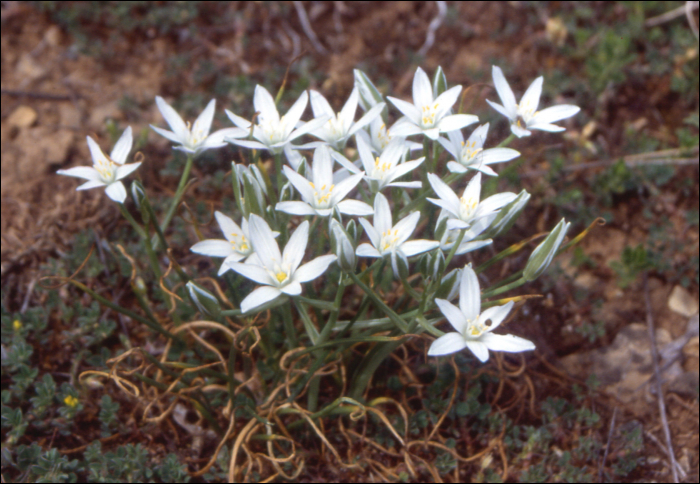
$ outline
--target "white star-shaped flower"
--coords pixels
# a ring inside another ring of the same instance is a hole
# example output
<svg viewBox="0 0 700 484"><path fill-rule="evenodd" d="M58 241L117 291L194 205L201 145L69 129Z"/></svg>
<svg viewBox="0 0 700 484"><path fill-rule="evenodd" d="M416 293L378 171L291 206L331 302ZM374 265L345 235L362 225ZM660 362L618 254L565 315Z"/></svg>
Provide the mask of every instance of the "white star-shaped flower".
<svg viewBox="0 0 700 484"><path fill-rule="evenodd" d="M322 117L328 119L319 127L309 133L327 143L336 150L341 151L345 148L347 140L362 128L367 125L380 115L386 103L380 103L374 106L356 122L354 122L359 96L357 87L355 87L343 108L337 115L324 96L314 90L310 91L311 106L316 118Z"/></svg>
<svg viewBox="0 0 700 484"><path fill-rule="evenodd" d="M407 258L416 255L435 249L439 246L439 242L426 240L409 240L420 218L420 212L414 212L393 225L391 209L387 200L381 193L376 193L374 203L374 221L373 225L363 218L359 219L372 244L364 243L359 245L356 251L357 256L380 258L387 256L391 257L392 266L395 276L399 277L398 263L397 258L401 258L406 266L408 265Z"/></svg>
<svg viewBox="0 0 700 484"><path fill-rule="evenodd" d="M142 163L124 164L132 146L133 140L131 127L127 127L115 145L109 157L104 154L98 145L91 137L87 135L87 142L93 161L93 167L80 166L64 170L58 170L57 174L87 179L87 182L79 186L76 190L84 190L99 187L106 186L106 194L113 200L122 204L126 198L126 190L121 180L138 168Z"/></svg>
<svg viewBox="0 0 700 484"><path fill-rule="evenodd" d="M454 161L449 161L446 166L450 172L459 173L463 173L470 169L477 170L487 175L493 176L497 176L496 172L487 165L491 164L508 161L521 155L518 151L508 148L497 148L483 149L489 127L489 123L480 126L474 130L465 143L462 133L458 130L449 132L447 134L449 141L443 138L437 138L441 145L454 157Z"/></svg>
<svg viewBox="0 0 700 484"><path fill-rule="evenodd" d="M294 215L316 215L324 217L329 216L335 206L343 214L364 216L373 214L373 208L362 201L354 200L343 200L348 193L360 182L364 175L363 171L350 176L334 184L333 162L327 146L319 146L314 152L312 171L312 182L307 179L287 166L283 167L286 176L302 197L303 201L284 201L277 204L275 209Z"/></svg>
<svg viewBox="0 0 700 484"><path fill-rule="evenodd" d="M389 129L391 136L401 136L405 137L421 133L433 140L437 140L440 132L447 132L457 130L474 123L478 121L478 116L459 114L449 115L450 110L458 98L462 88L460 85L451 88L434 98L432 86L426 73L418 66L413 82L413 104L393 97L386 97L405 115Z"/></svg>
<svg viewBox="0 0 700 484"><path fill-rule="evenodd" d="M362 164L365 169L365 178L372 192L378 192L387 187L421 188L421 181L401 182L394 181L418 167L426 159L422 157L416 160L401 162L406 152L406 147L403 138L394 138L379 156L375 156L366 141L361 136L356 136L358 153ZM333 158L352 173L361 173L355 165L338 153L334 153Z"/></svg>
<svg viewBox="0 0 700 484"><path fill-rule="evenodd" d="M516 198L516 194L510 192L498 193L480 202L481 175L479 171L468 183L461 198L456 195L454 191L435 174L428 173L428 179L433 189L440 198L438 199L428 198L428 200L446 210L451 216L447 223L447 230L464 229L469 228L473 223L483 217L489 216Z"/></svg>
<svg viewBox="0 0 700 484"><path fill-rule="evenodd" d="M551 132L560 132L566 129L551 123L571 117L580 111L580 107L573 105L559 105L537 111L542 90L543 76L539 77L532 82L521 99L520 103L516 104L514 95L499 66L492 66L492 75L495 87L503 105L486 100L492 107L510 120L512 133L519 137L528 136L532 133L528 129L534 129ZM526 123L524 128L521 122Z"/></svg>
<svg viewBox="0 0 700 484"><path fill-rule="evenodd" d="M324 273L330 264L336 260L336 255L332 254L321 256L305 264L300 266L308 241L309 221L303 221L289 239L283 253L280 253L279 247L274 238L274 234L265 220L257 215L251 214L248 223L249 239L261 265L232 262L229 266L241 275L262 285L246 297L241 303L240 309L244 313L271 301L284 294L291 296L300 295L302 290L301 283L308 282L315 279Z"/></svg>
<svg viewBox="0 0 700 484"><path fill-rule="evenodd" d="M162 97L156 95L156 103L161 113L172 130L170 131L151 125L152 129L162 136L179 145L175 149L196 155L206 150L225 146L224 138L247 137L247 131L237 128L226 128L209 134L215 110L216 99L212 99L191 127L182 118Z"/></svg>
<svg viewBox="0 0 700 484"><path fill-rule="evenodd" d="M218 272L219 276L231 268L231 263L238 262L246 258L246 263L259 264L259 261L249 240L248 221L243 217L240 227L229 217L216 210L215 216L222 232L226 240L216 239L209 239L201 241L192 246L190 250L196 253L213 257L221 257L225 258ZM276 232L273 232L274 237L280 234Z"/></svg>
<svg viewBox="0 0 700 484"><path fill-rule="evenodd" d="M253 149L266 149L276 154L281 153L288 144L295 139L317 129L327 121L327 117L321 117L297 126L308 103L308 93L304 91L286 114L280 117L274 99L264 87L257 85L255 89L253 102L255 110L258 114L257 119L258 124L253 126L253 136L254 140L228 139L233 144ZM226 109L226 114L235 125L249 132L252 123Z"/></svg>
<svg viewBox="0 0 700 484"><path fill-rule="evenodd" d="M462 271L459 295L459 308L443 298L434 300L441 311L456 331L444 334L434 341L429 348L428 355L433 356L440 356L450 354L468 348L481 362L486 362L489 357L489 351L523 352L535 349L535 344L518 336L494 334L493 331L501 324L513 307L515 302L511 301L504 305L492 307L481 312L481 298L477 275L469 264Z"/></svg>

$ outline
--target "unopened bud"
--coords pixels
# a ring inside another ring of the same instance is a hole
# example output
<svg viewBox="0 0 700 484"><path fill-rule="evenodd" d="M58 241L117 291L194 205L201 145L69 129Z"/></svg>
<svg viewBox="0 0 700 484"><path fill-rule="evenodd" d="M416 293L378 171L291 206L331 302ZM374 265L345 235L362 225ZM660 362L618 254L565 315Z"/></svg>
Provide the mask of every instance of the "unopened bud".
<svg viewBox="0 0 700 484"><path fill-rule="evenodd" d="M443 276L441 283L435 294L435 297L440 299L453 300L458 296L461 278L461 273L462 269L454 269L447 274Z"/></svg>
<svg viewBox="0 0 700 484"><path fill-rule="evenodd" d="M547 268L562 242L571 223L566 223L563 218L546 238L543 242L538 245L532 253L524 270L523 275L526 281L532 281L541 275Z"/></svg>
<svg viewBox="0 0 700 484"><path fill-rule="evenodd" d="M197 285L190 280L186 285L186 287L190 298L195 305L204 316L216 319L220 316L221 308L217 299L210 293Z"/></svg>
<svg viewBox="0 0 700 484"><path fill-rule="evenodd" d="M339 222L332 218L330 223L331 233L331 241L332 251L337 257L337 262L342 271L347 272L354 273L357 261L354 245L351 240L348 234Z"/></svg>
<svg viewBox="0 0 700 484"><path fill-rule="evenodd" d="M483 235L482 238L492 238L505 233L510 229L517 219L530 198L530 194L526 190L522 190L514 200L502 208L498 213L488 229Z"/></svg>
<svg viewBox="0 0 700 484"><path fill-rule="evenodd" d="M146 196L144 187L138 180L134 180L131 185L132 196L138 209L140 210L142 203Z"/></svg>
<svg viewBox="0 0 700 484"><path fill-rule="evenodd" d="M446 232L448 217L444 217L440 219L439 219L436 226L434 237L435 240L442 240L445 233Z"/></svg>

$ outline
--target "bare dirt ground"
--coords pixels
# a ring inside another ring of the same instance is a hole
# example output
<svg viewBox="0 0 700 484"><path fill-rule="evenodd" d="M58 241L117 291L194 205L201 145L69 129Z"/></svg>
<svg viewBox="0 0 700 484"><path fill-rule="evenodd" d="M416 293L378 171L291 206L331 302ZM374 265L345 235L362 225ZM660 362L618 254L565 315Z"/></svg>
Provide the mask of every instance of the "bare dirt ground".
<svg viewBox="0 0 700 484"><path fill-rule="evenodd" d="M292 72L291 85L306 76L307 86L321 91L337 106L352 88L352 69L358 67L370 73L381 87L391 86L392 94L408 99L415 67L419 64L430 73L442 65L450 85L476 86L466 99L484 112L484 97L494 100L489 67L497 61L518 75L510 81L521 94L533 78L554 69L575 77L583 61L564 57L546 30L547 20L576 7L537 6L534 13L519 2L453 4L423 58L415 54L424 46L432 19L438 14L434 2L304 2L316 39L305 30L292 3L211 5L194 21L198 29L175 26L164 33L154 26L126 32L103 21L80 21L87 43L80 45L71 30L31 3L4 2L2 12L2 107L0 112L2 227L1 269L4 305L14 312L42 302L33 289L40 275L39 264L70 251L74 235L91 226L107 238L120 214L100 190L76 192L73 178L56 176L57 169L86 164L90 158L84 136L92 136L104 147L112 142L105 124L131 125L135 133L145 132L149 124L165 125L153 101L156 94L171 99L191 93L194 114L215 94L219 127L229 126L220 113L226 108L249 115L251 100L236 89L236 79L247 75L250 85L281 79L290 59L306 52ZM698 313L698 287L695 281L683 288L679 280L651 271L646 286L641 276L624 289L610 263L621 260L625 248L645 241L654 222L664 218L679 249L670 255L680 267L698 255L698 227L687 224L687 212L698 209L697 162L678 165L673 180L696 180L688 192L658 188L649 214L634 192L613 196L612 222L597 228L580 245L591 266L575 265L571 253L562 257L562 278L539 290L545 297L529 307L533 323L521 331L537 343L538 356L561 375L584 381L592 370L601 381L600 413L609 420L616 407L618 425L631 420L643 421L658 443L647 437L646 460L660 462L646 479L669 480L661 423L655 397L644 384L653 374L646 328L647 314L653 315L659 347L682 340L673 368L666 373L668 419L678 459L685 468L687 482L698 481L698 337L691 316ZM524 140L516 147L527 161L517 169L521 184L535 195L525 219L515 228L523 235L548 229L562 216L551 203L563 187L579 186L588 191L586 180L605 167L569 171L550 187L545 178L550 166L542 153L558 148L572 166L633 155L625 141L631 129L666 146L675 146L675 131L694 107L679 101L666 76L638 78L631 76L613 94L585 95L568 90L560 94L578 101L583 113L570 124L566 136ZM146 143L136 141L149 163L141 173L145 184L156 193L173 194L177 181L159 171L171 151L168 143L151 132ZM577 328L590 321L602 321L605 334L592 345ZM549 381L536 383L539 400L560 388ZM54 369L53 354L38 366ZM200 178L208 176L207 169L194 168ZM586 150L586 143L595 143L597 151ZM648 287L650 311L644 301ZM578 232L592 220L581 221ZM588 298L576 297L583 290ZM232 149L224 157L236 156Z"/></svg>

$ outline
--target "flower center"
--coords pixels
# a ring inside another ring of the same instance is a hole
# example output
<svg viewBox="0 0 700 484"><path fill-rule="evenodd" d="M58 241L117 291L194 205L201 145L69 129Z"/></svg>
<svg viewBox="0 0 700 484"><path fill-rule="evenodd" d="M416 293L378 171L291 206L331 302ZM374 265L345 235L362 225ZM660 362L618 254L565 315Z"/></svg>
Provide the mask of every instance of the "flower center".
<svg viewBox="0 0 700 484"><path fill-rule="evenodd" d="M421 127L426 128L433 128L436 121L436 117L437 111L439 105L436 103L431 106L423 106L422 108Z"/></svg>
<svg viewBox="0 0 700 484"><path fill-rule="evenodd" d="M474 197L468 197L464 196L459 200L461 201L460 212L460 219L466 222L470 221L473 217L479 204L479 200Z"/></svg>
<svg viewBox="0 0 700 484"><path fill-rule="evenodd" d="M328 120L327 129L328 137L336 141L344 137L346 133L346 131L343 120L336 117L334 117Z"/></svg>
<svg viewBox="0 0 700 484"><path fill-rule="evenodd" d="M379 249L381 253L391 250L395 249L397 243L399 239L398 233L398 229L389 229L381 234L380 245Z"/></svg>
<svg viewBox="0 0 700 484"><path fill-rule="evenodd" d="M186 126L189 132L189 138L188 142L189 144L188 148L194 149L206 137L203 132L199 125L197 120L192 127L189 122L190 121L186 121Z"/></svg>
<svg viewBox="0 0 700 484"><path fill-rule="evenodd" d="M333 190L335 186L334 184L328 185L324 184L318 189L313 182L308 182L314 191L314 203L316 208L329 208L331 201L331 195Z"/></svg>
<svg viewBox="0 0 700 484"><path fill-rule="evenodd" d="M388 135L386 129L386 124L382 123L375 135L375 148L379 149L380 153L388 145L391 140L391 136Z"/></svg>
<svg viewBox="0 0 700 484"><path fill-rule="evenodd" d="M278 282L280 283L284 282L287 278L288 277L286 273L284 272L278 272L275 276Z"/></svg>
<svg viewBox="0 0 700 484"><path fill-rule="evenodd" d="M468 320L467 325L465 332L465 336L469 339L476 339L480 337L483 333L487 332L489 328L485 325L481 323L477 320L476 321Z"/></svg>
<svg viewBox="0 0 700 484"><path fill-rule="evenodd" d="M530 104L532 103L528 102L524 104L515 105L518 107L516 112L518 117L517 123L519 127L521 118L525 125L529 124L529 123L536 113L535 111L536 107Z"/></svg>
<svg viewBox="0 0 700 484"><path fill-rule="evenodd" d="M234 251L238 252L242 254L247 255L251 254L253 251L246 238L245 235L233 232L230 235L232 240L231 243Z"/></svg>
<svg viewBox="0 0 700 484"><path fill-rule="evenodd" d="M476 147L476 141L468 142L462 142L462 164L469 164L479 153L483 151L483 147Z"/></svg>
<svg viewBox="0 0 700 484"><path fill-rule="evenodd" d="M264 143L269 145L273 145L281 142L286 139L285 132L286 134L286 124L285 117L281 116L280 122L276 123L259 118L259 126L263 132L266 139Z"/></svg>
<svg viewBox="0 0 700 484"><path fill-rule="evenodd" d="M116 180L116 173L118 166L114 161L109 158L110 157L105 156L105 158L98 159L98 161L94 164L94 168L99 174L102 182L109 184Z"/></svg>
<svg viewBox="0 0 700 484"><path fill-rule="evenodd" d="M375 157L375 163L374 168L372 176L375 178L383 179L386 175L387 172L393 168L392 164L385 161L383 162L379 157Z"/></svg>

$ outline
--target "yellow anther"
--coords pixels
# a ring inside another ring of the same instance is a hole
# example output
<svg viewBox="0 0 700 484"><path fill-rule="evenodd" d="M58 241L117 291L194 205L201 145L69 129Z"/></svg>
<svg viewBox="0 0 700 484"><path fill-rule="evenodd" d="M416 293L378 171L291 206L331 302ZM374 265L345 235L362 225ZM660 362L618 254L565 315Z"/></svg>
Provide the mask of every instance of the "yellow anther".
<svg viewBox="0 0 700 484"><path fill-rule="evenodd" d="M276 274L276 278L280 283L287 279L287 274L283 272L279 272Z"/></svg>

